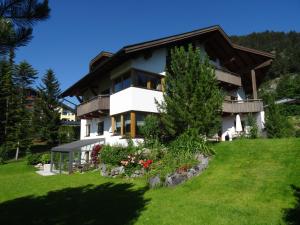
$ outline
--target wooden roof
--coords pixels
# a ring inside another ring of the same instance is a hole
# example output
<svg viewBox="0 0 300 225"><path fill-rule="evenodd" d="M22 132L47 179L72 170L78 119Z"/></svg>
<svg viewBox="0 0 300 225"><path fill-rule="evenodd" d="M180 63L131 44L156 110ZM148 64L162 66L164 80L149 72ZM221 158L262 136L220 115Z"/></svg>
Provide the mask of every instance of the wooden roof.
<svg viewBox="0 0 300 225"><path fill-rule="evenodd" d="M243 73L249 70L262 65L265 62L274 58L274 55L270 53L237 45L232 43L228 36L221 27L217 25L180 34L149 41L126 46L122 48L117 52L115 54L102 52L91 61L91 64L97 64L90 73L85 76L62 93L61 97L69 96L80 95L81 90L89 85L92 80L104 75L116 65L118 65L133 56L144 52L151 51L158 48L165 47L170 47L182 45L188 42L196 41L205 44L205 48L209 56L213 56L216 55L224 62L225 66L233 72L239 73ZM104 57L106 59L101 61ZM100 62L96 61L100 59Z"/></svg>

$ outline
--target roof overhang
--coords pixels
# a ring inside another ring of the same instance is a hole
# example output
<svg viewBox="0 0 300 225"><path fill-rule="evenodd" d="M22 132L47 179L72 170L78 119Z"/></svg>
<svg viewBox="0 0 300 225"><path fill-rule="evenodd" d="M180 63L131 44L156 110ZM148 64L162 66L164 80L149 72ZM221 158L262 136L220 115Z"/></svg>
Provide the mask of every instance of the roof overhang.
<svg viewBox="0 0 300 225"><path fill-rule="evenodd" d="M54 147L50 150L53 152L63 152L67 153L69 152L78 151L83 147L98 143L102 143L102 145L105 141L105 139L103 138L96 138L92 139L86 139L80 140L65 144Z"/></svg>
<svg viewBox="0 0 300 225"><path fill-rule="evenodd" d="M221 42L220 46L224 49L224 53L219 51L218 53L222 54L230 63L233 69L242 72L243 68L252 69L271 59L276 58L273 54L266 52L233 44L228 36L220 26L213 26L167 37L154 40L126 46L121 49L116 53L107 57L107 59L101 62L93 71L89 73L73 85L64 91L61 95L61 97L72 96L77 95L78 90L87 85L95 78L101 74L104 74L118 64L135 54L145 52L157 48L175 46L185 42L185 41L197 38L202 38L203 41L206 42L211 51L218 51L218 49L213 47L214 41ZM100 52L99 57L103 57Z"/></svg>

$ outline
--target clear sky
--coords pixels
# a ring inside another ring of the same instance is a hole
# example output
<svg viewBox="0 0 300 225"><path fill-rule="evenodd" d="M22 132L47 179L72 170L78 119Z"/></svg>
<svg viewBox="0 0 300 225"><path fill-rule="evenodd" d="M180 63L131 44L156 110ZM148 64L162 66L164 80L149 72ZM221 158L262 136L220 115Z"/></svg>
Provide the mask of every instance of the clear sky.
<svg viewBox="0 0 300 225"><path fill-rule="evenodd" d="M194 0L105 0L50 0L51 16L49 20L40 23L34 27L34 39L25 47L20 48L17 52L16 62L25 59L37 69L41 78L47 68L53 68L60 82L63 91L87 73L90 60L103 50L115 52L123 46L201 28L219 24L228 35L238 34L245 34L267 30L282 31L294 30L300 32L300 0L250 0L246 1L240 0L212 0L208 1Z"/></svg>

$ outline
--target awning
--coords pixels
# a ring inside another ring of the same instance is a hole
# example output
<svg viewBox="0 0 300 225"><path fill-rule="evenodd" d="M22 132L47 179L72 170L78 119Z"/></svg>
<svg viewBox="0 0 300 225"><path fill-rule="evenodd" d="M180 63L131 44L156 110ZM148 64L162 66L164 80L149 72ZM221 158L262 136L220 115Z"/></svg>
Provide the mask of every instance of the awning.
<svg viewBox="0 0 300 225"><path fill-rule="evenodd" d="M65 144L57 146L52 148L51 151L56 152L70 152L78 150L82 147L84 147L92 144L99 143L105 144L105 139L103 138L96 138L94 139L88 139L80 140Z"/></svg>

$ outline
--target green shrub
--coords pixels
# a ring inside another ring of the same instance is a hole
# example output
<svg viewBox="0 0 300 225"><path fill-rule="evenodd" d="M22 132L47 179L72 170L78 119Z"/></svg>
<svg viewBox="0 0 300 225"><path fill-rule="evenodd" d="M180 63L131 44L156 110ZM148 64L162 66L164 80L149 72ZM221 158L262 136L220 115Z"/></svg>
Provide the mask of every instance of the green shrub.
<svg viewBox="0 0 300 225"><path fill-rule="evenodd" d="M256 121L254 117L250 114L249 114L247 118L247 123L249 127L249 138L254 139L256 139L258 136L258 126Z"/></svg>
<svg viewBox="0 0 300 225"><path fill-rule="evenodd" d="M131 147L128 148L123 146L114 146L104 145L101 151L100 156L100 161L104 162L105 164L118 165L119 165L122 160L127 159L128 155L129 155L134 152L135 148Z"/></svg>
<svg viewBox="0 0 300 225"><path fill-rule="evenodd" d="M178 152L170 151L165 151L163 156L162 156L160 160L153 160L153 164L151 165L151 169L147 175L147 178L158 175L163 179L164 179L166 175L170 174L178 170L183 167L188 168L190 168L198 163L198 162L195 158L195 154L191 152L185 151Z"/></svg>
<svg viewBox="0 0 300 225"><path fill-rule="evenodd" d="M50 163L51 158L50 160L50 154L49 153L45 153L41 155L41 162L44 164Z"/></svg>
<svg viewBox="0 0 300 225"><path fill-rule="evenodd" d="M27 161L27 164L30 165L35 165L39 163L42 163L42 155L41 153L37 153L35 154L30 154L26 157Z"/></svg>
<svg viewBox="0 0 300 225"><path fill-rule="evenodd" d="M159 142L159 138L160 138L162 134L160 126L160 121L157 115L147 115L145 119L145 123L144 124L141 128L141 132L144 137L144 142L145 146L150 147L152 147Z"/></svg>
<svg viewBox="0 0 300 225"><path fill-rule="evenodd" d="M2 145L1 147L0 145L0 156L2 162L3 160L3 163L6 159L7 161L8 156L6 148Z"/></svg>
<svg viewBox="0 0 300 225"><path fill-rule="evenodd" d="M72 126L60 126L59 129L58 134L60 143L68 143L73 141L77 138L75 138L76 134L76 130L75 132L76 127Z"/></svg>
<svg viewBox="0 0 300 225"><path fill-rule="evenodd" d="M300 135L300 129L299 129L295 131L295 137L298 137L299 139Z"/></svg>
<svg viewBox="0 0 300 225"><path fill-rule="evenodd" d="M197 133L197 131L193 129L189 129L178 137L177 139L170 144L170 149L174 152L185 152L194 153L198 152L208 156L211 155L215 154L215 153L211 146L206 142L204 138L199 136Z"/></svg>

